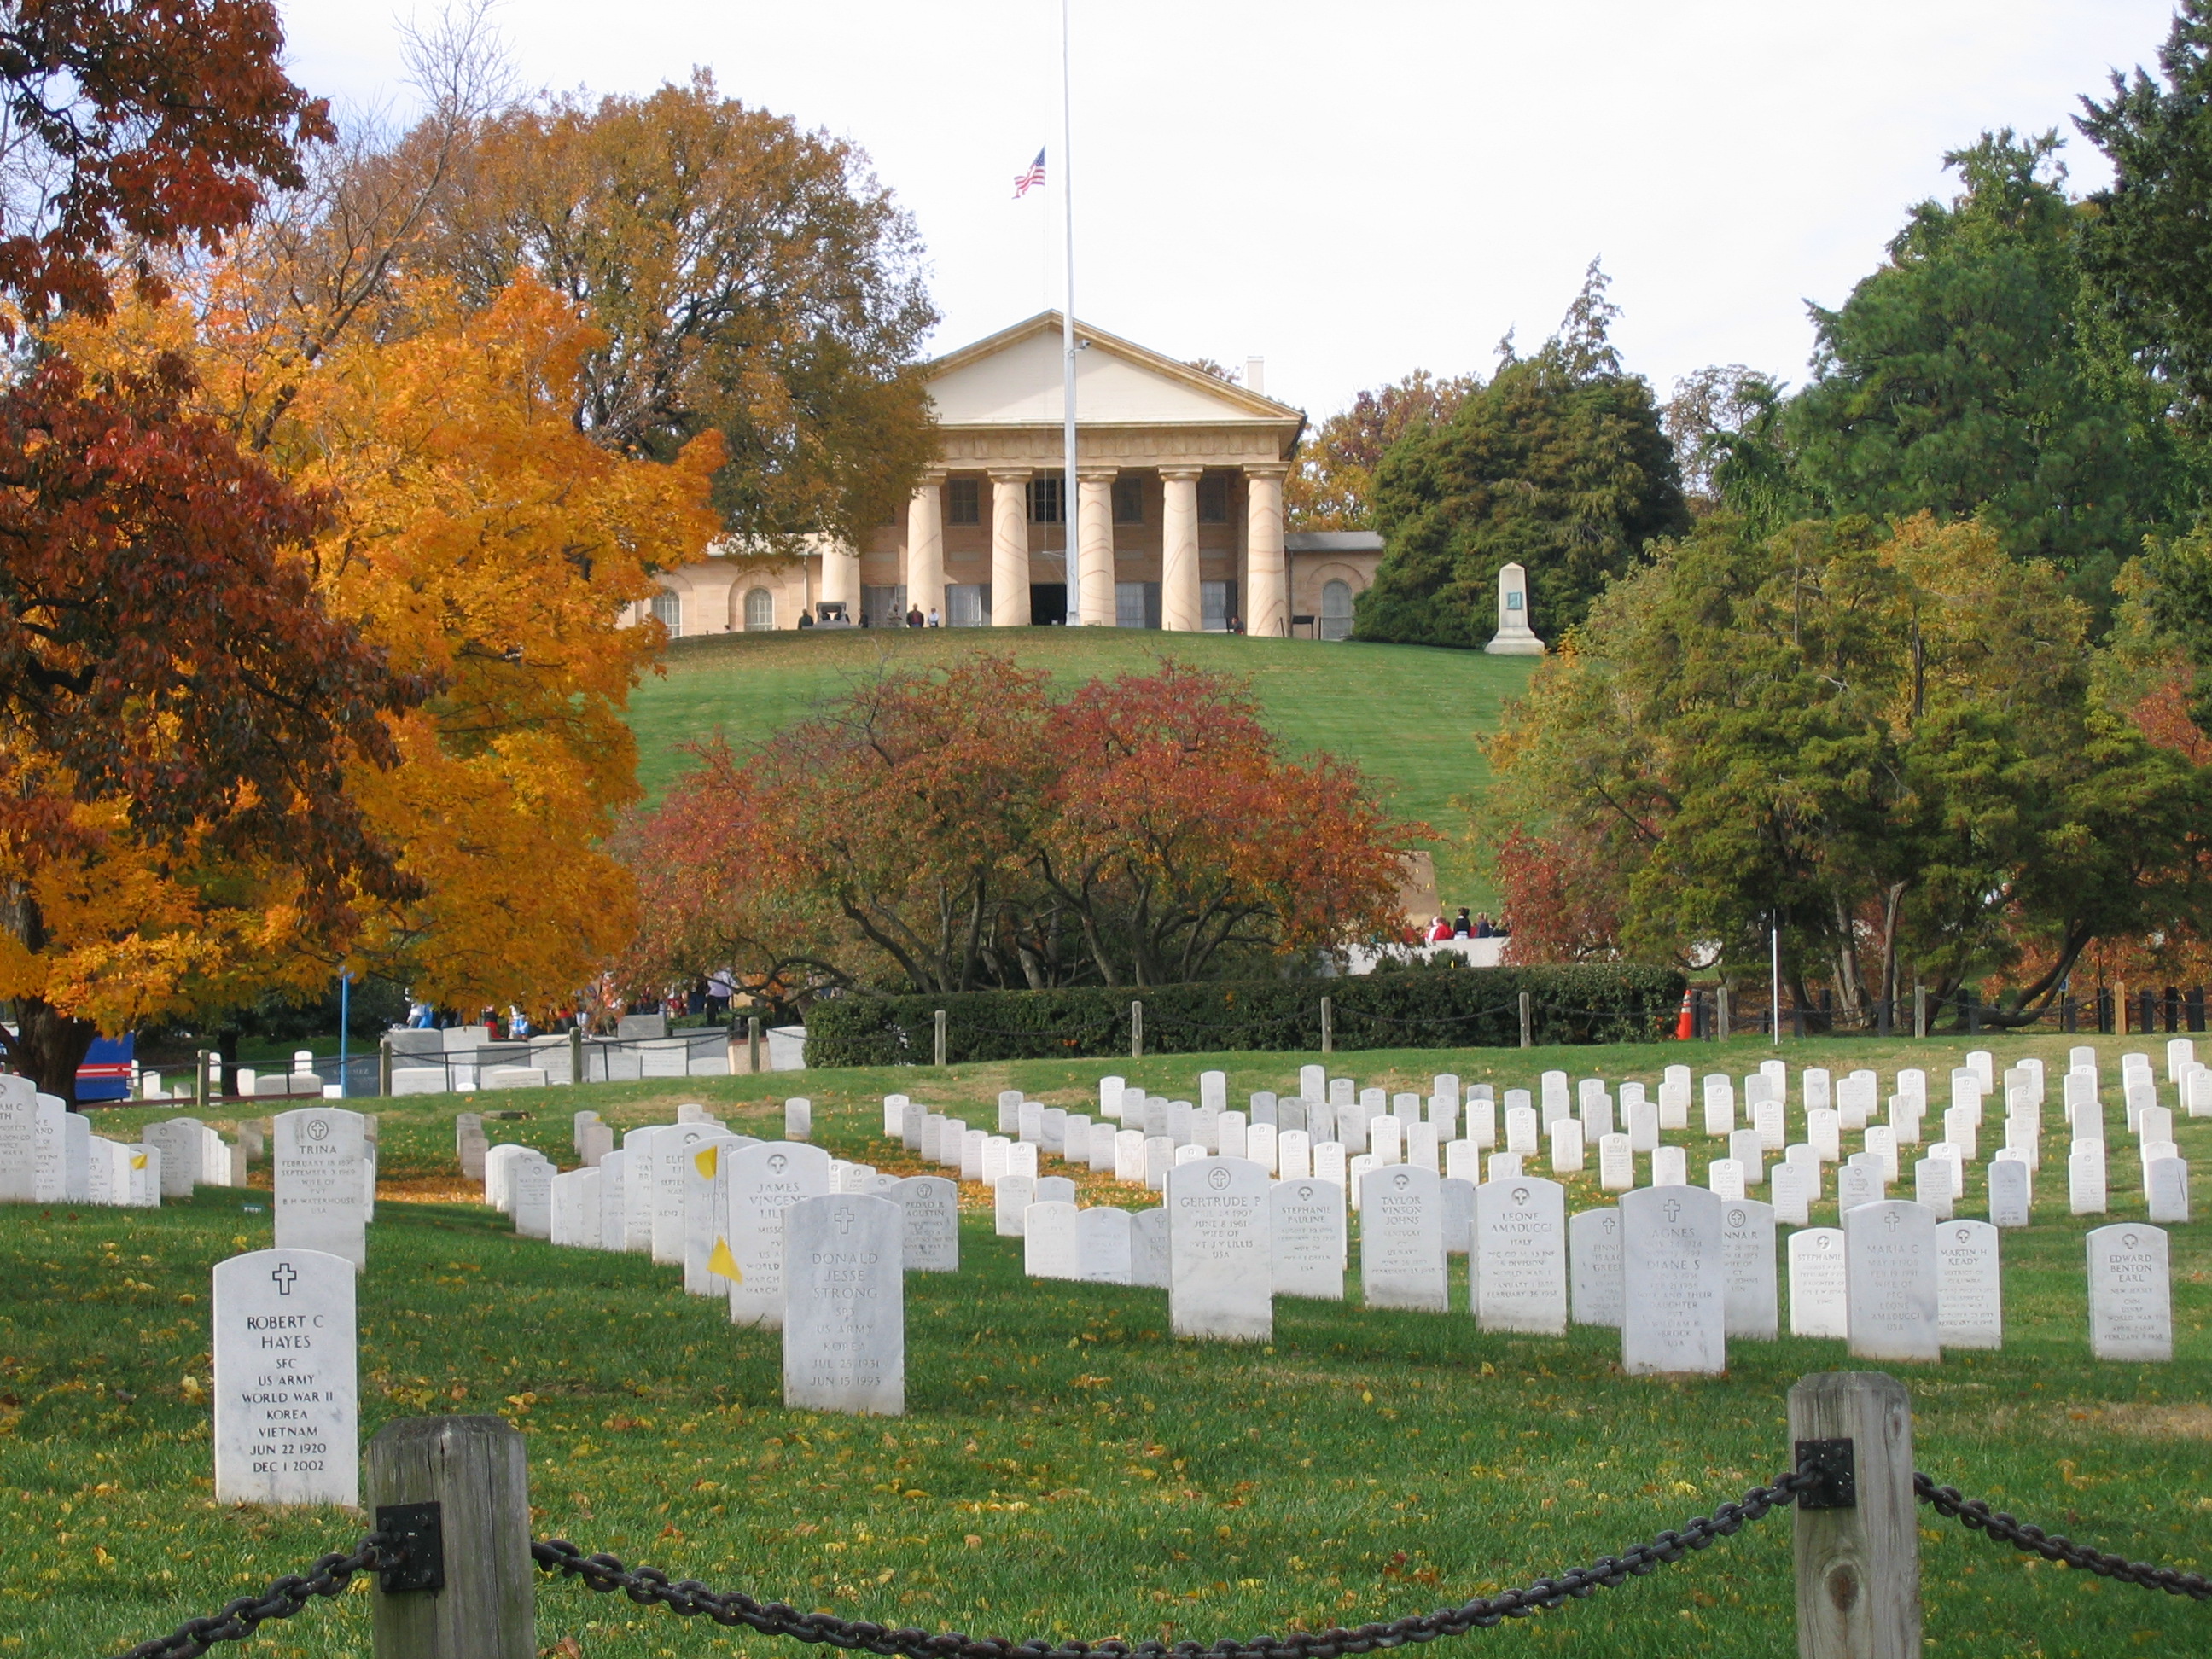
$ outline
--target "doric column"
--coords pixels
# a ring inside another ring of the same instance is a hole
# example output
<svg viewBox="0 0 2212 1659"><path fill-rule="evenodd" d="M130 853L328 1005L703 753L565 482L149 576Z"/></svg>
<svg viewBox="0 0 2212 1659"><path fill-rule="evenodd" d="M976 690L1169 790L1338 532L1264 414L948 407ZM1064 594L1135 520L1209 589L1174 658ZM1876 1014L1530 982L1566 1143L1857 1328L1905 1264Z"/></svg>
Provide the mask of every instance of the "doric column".
<svg viewBox="0 0 2212 1659"><path fill-rule="evenodd" d="M1170 631L1199 631L1203 624L1197 508L1197 483L1202 469L1194 467L1161 468L1164 489L1161 617L1163 629Z"/></svg>
<svg viewBox="0 0 2212 1659"><path fill-rule="evenodd" d="M942 617L945 606L941 499L944 472L933 470L926 472L909 499L905 568L907 605L927 614L934 610Z"/></svg>
<svg viewBox="0 0 2212 1659"><path fill-rule="evenodd" d="M1116 470L1110 468L1080 468L1078 472L1080 533L1075 610L1080 625L1112 627L1116 623L1115 577L1112 491Z"/></svg>
<svg viewBox="0 0 2212 1659"><path fill-rule="evenodd" d="M825 538L821 544L822 568L819 599L825 602L842 600L846 605L848 620L857 622L860 599L858 554L838 540Z"/></svg>
<svg viewBox="0 0 2212 1659"><path fill-rule="evenodd" d="M1283 484L1289 468L1285 464L1247 466L1248 522L1246 541L1248 593L1243 599L1243 613L1248 634L1256 636L1286 637L1290 611L1288 575L1284 535Z"/></svg>
<svg viewBox="0 0 2212 1659"><path fill-rule="evenodd" d="M992 584L991 623L994 627L1028 626L1031 621L1027 485L1031 476L1028 469L994 469L988 473L992 485Z"/></svg>

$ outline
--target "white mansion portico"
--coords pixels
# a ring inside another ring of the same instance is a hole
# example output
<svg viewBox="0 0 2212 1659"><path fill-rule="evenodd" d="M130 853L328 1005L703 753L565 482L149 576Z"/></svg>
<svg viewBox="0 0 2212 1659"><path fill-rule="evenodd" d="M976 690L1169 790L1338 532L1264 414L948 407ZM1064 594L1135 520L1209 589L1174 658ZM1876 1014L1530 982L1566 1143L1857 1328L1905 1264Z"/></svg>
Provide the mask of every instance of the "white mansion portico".
<svg viewBox="0 0 2212 1659"><path fill-rule="evenodd" d="M1245 387L1079 323L1077 488L1082 533L1072 560L1065 549L1061 317L1049 311L935 361L927 370L941 452L898 520L879 526L863 550L828 543L805 556L769 564L729 550L664 576L651 611L680 635L793 627L801 611L830 602L876 626L895 625L914 607L955 626L1072 623L1218 631L1237 618L1252 635L1341 637L1349 626L1351 598L1372 580L1381 541L1364 532L1285 537L1282 489L1306 422L1301 411L1262 395L1255 362Z"/></svg>

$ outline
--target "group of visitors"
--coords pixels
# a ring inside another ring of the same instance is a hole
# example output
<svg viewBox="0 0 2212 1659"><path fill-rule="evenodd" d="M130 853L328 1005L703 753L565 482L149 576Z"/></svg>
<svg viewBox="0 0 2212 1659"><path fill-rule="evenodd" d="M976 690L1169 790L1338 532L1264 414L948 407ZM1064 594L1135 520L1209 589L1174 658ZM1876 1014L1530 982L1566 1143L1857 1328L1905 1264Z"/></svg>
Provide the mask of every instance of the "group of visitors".
<svg viewBox="0 0 2212 1659"><path fill-rule="evenodd" d="M854 626L855 623L842 615L842 607L835 611L825 604L822 620L818 624L811 610L802 607L796 623L797 628L810 629L819 625L839 626ZM939 611L933 606L926 614L918 605L908 610L903 619L903 625L911 629L936 628L943 625ZM864 610L857 618L857 626L865 629L872 626Z"/></svg>
<svg viewBox="0 0 2212 1659"><path fill-rule="evenodd" d="M1455 938L1485 939L1502 936L1510 931L1502 921L1494 921L1485 913L1471 917L1468 908L1463 907L1450 919L1440 914L1435 919L1428 932L1425 943L1442 943Z"/></svg>

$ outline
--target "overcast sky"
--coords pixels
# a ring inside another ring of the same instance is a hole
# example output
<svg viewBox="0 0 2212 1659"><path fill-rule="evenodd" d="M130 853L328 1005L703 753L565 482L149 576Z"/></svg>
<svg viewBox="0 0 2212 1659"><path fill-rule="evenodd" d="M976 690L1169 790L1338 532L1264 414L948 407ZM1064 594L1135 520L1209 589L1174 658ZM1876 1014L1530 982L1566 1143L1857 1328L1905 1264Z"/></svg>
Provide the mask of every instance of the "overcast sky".
<svg viewBox="0 0 2212 1659"><path fill-rule="evenodd" d="M1507 329L1531 346L1553 329L1594 255L1613 276L1625 357L1661 387L1705 363L1737 362L1800 380L1812 341L1803 302L1836 303L1874 266L1911 203L1949 190L1940 157L1989 127L2059 128L2112 67L2152 63L2172 14L2168 0L1073 0L1078 314L1179 357L1267 358L1267 390L1320 417L1409 370L1486 368ZM530 85L638 93L706 65L728 93L858 143L916 220L927 246L945 350L1059 301L1060 16L1058 0L506 0L497 19ZM346 106L407 110L394 13L360 0L283 0L296 78ZM1012 200L1012 180L1046 144L1052 197ZM2077 189L2102 181L2101 159L2075 137L2066 151Z"/></svg>

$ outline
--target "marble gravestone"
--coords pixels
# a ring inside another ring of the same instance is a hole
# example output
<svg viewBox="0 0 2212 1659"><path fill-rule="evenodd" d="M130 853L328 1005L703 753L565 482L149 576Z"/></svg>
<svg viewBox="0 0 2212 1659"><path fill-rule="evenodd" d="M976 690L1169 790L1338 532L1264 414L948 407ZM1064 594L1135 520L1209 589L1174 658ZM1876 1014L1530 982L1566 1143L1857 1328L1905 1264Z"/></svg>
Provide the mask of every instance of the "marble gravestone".
<svg viewBox="0 0 2212 1659"><path fill-rule="evenodd" d="M2088 1305L2092 1353L2100 1360L2166 1362L2172 1358L2172 1328L2166 1234L2154 1225L2122 1224L2096 1229L2087 1234Z"/></svg>
<svg viewBox="0 0 2212 1659"><path fill-rule="evenodd" d="M1056 1200L1031 1203L1025 1211L1023 1225L1024 1276L1035 1279L1076 1279L1080 1277L1077 1206L1072 1202Z"/></svg>
<svg viewBox="0 0 2212 1659"><path fill-rule="evenodd" d="M728 1285L732 1322L771 1328L779 1326L784 1310L782 1212L802 1200L830 1195L829 1154L819 1146L781 1141L762 1143L724 1152L720 1159L728 1212L725 1237L739 1275Z"/></svg>
<svg viewBox="0 0 2212 1659"><path fill-rule="evenodd" d="M2001 1229L2025 1228L2030 1224L2032 1200L2032 1172L2027 1163L2021 1159L2001 1158L1991 1162L1986 1168L1989 1222Z"/></svg>
<svg viewBox="0 0 2212 1659"><path fill-rule="evenodd" d="M1113 1206L1096 1206L1079 1210L1076 1216L1077 1279L1089 1282L1127 1285L1130 1283L1133 1239L1130 1212Z"/></svg>
<svg viewBox="0 0 2212 1659"><path fill-rule="evenodd" d="M1036 1200L1036 1179L1030 1176L1009 1175L1001 1177L994 1186L995 1235L1004 1237L1019 1237L1024 1236L1024 1215L1027 1207Z"/></svg>
<svg viewBox="0 0 2212 1659"><path fill-rule="evenodd" d="M1170 1257L1168 1242L1167 1213L1164 1207L1155 1206L1135 1212L1132 1224L1132 1285L1165 1290L1170 1283Z"/></svg>
<svg viewBox="0 0 2212 1659"><path fill-rule="evenodd" d="M1272 1269L1268 1233L1269 1179L1261 1169L1246 1160L1207 1158L1178 1164L1168 1173L1165 1192L1170 1256L1170 1324L1173 1335L1218 1340L1265 1342L1272 1339Z"/></svg>
<svg viewBox="0 0 2212 1659"><path fill-rule="evenodd" d="M1446 1256L1470 1255L1475 1180L1446 1176L1438 1182L1443 1243Z"/></svg>
<svg viewBox="0 0 2212 1659"><path fill-rule="evenodd" d="M11 1075L0 1075L0 1202L30 1203L35 1201L35 1153L36 1090L28 1079ZM154 1125L148 1125L145 1135L152 1143Z"/></svg>
<svg viewBox="0 0 2212 1659"><path fill-rule="evenodd" d="M1273 1295L1340 1302L1344 1297L1346 1224L1343 1189L1334 1182L1301 1178L1276 1181L1268 1190Z"/></svg>
<svg viewBox="0 0 2212 1659"><path fill-rule="evenodd" d="M785 1407L888 1416L904 1414L903 1206L886 1199L861 1194L823 1194L787 1204L778 1212L783 1255L780 1274L785 1300L781 1316Z"/></svg>
<svg viewBox="0 0 2212 1659"><path fill-rule="evenodd" d="M958 1191L957 1183L945 1176L919 1176L896 1181L883 1195L900 1204L902 1214L902 1266L908 1272L957 1273L959 1269Z"/></svg>
<svg viewBox="0 0 2212 1659"><path fill-rule="evenodd" d="M1838 1228L1808 1228L1792 1232L1787 1244L1791 1332L1793 1336L1847 1339L1850 1333L1844 1231Z"/></svg>
<svg viewBox="0 0 2212 1659"><path fill-rule="evenodd" d="M2178 1156L2153 1158L2144 1168L2144 1182L2149 1221L2154 1224L2186 1224L2190 1219L2187 1163Z"/></svg>
<svg viewBox="0 0 2212 1659"><path fill-rule="evenodd" d="M1721 1247L1725 1201L1710 1191L1692 1188L1647 1188L1625 1194L1620 1203L1623 1296L1622 1367L1630 1375L1680 1373L1718 1375L1726 1370L1726 1289Z"/></svg>
<svg viewBox="0 0 2212 1659"><path fill-rule="evenodd" d="M356 1265L346 1258L322 1251L289 1249L252 1252L218 1261L213 1274L214 1496L218 1504L359 1505L359 1466Z"/></svg>
<svg viewBox="0 0 2212 1659"><path fill-rule="evenodd" d="M1445 1312L1449 1307L1438 1177L1433 1170L1413 1165L1387 1165L1367 1170L1361 1182L1360 1274L1363 1300L1367 1306Z"/></svg>
<svg viewBox="0 0 2212 1659"><path fill-rule="evenodd" d="M1934 1361L1939 1359L1937 1220L1928 1208L1909 1200L1885 1200L1853 1208L1844 1215L1850 1353L1858 1358L1890 1361Z"/></svg>
<svg viewBox="0 0 2212 1659"><path fill-rule="evenodd" d="M508 1166L508 1187L514 1234L520 1237L548 1240L551 1237L552 1212L551 1182L556 1171L552 1162L534 1149L527 1149Z"/></svg>
<svg viewBox="0 0 2212 1659"><path fill-rule="evenodd" d="M1773 1340L1779 1334L1773 1207L1754 1200L1723 1201L1721 1215L1721 1253L1724 1285L1726 1332L1730 1339Z"/></svg>
<svg viewBox="0 0 2212 1659"><path fill-rule="evenodd" d="M2002 1347L2002 1323L1997 1228L1987 1222L1953 1219L1937 1228L1938 1283L1938 1336L1942 1348L1995 1349Z"/></svg>
<svg viewBox="0 0 2212 1659"><path fill-rule="evenodd" d="M1553 1335L1565 1334L1567 1322L1566 1254L1563 1190L1558 1183L1540 1178L1524 1176L1482 1183L1476 1191L1471 1303L1481 1330Z"/></svg>
<svg viewBox="0 0 2212 1659"><path fill-rule="evenodd" d="M712 1130L707 1137L688 1147L683 1175L683 1288L687 1294L726 1297L728 1283L714 1267L716 1242L720 1241L726 1251L727 1179L722 1163L725 1156L757 1141L725 1130Z"/></svg>
<svg viewBox="0 0 2212 1659"><path fill-rule="evenodd" d="M1613 1206L1577 1212L1568 1218L1571 1322L1619 1329L1623 1320L1623 1272L1620 1212Z"/></svg>
<svg viewBox="0 0 2212 1659"><path fill-rule="evenodd" d="M342 1108L314 1107L283 1112L276 1117L272 1168L274 1237L276 1249L313 1250L344 1257L360 1269L366 1267L365 1214L362 1165L366 1152L361 1115Z"/></svg>

